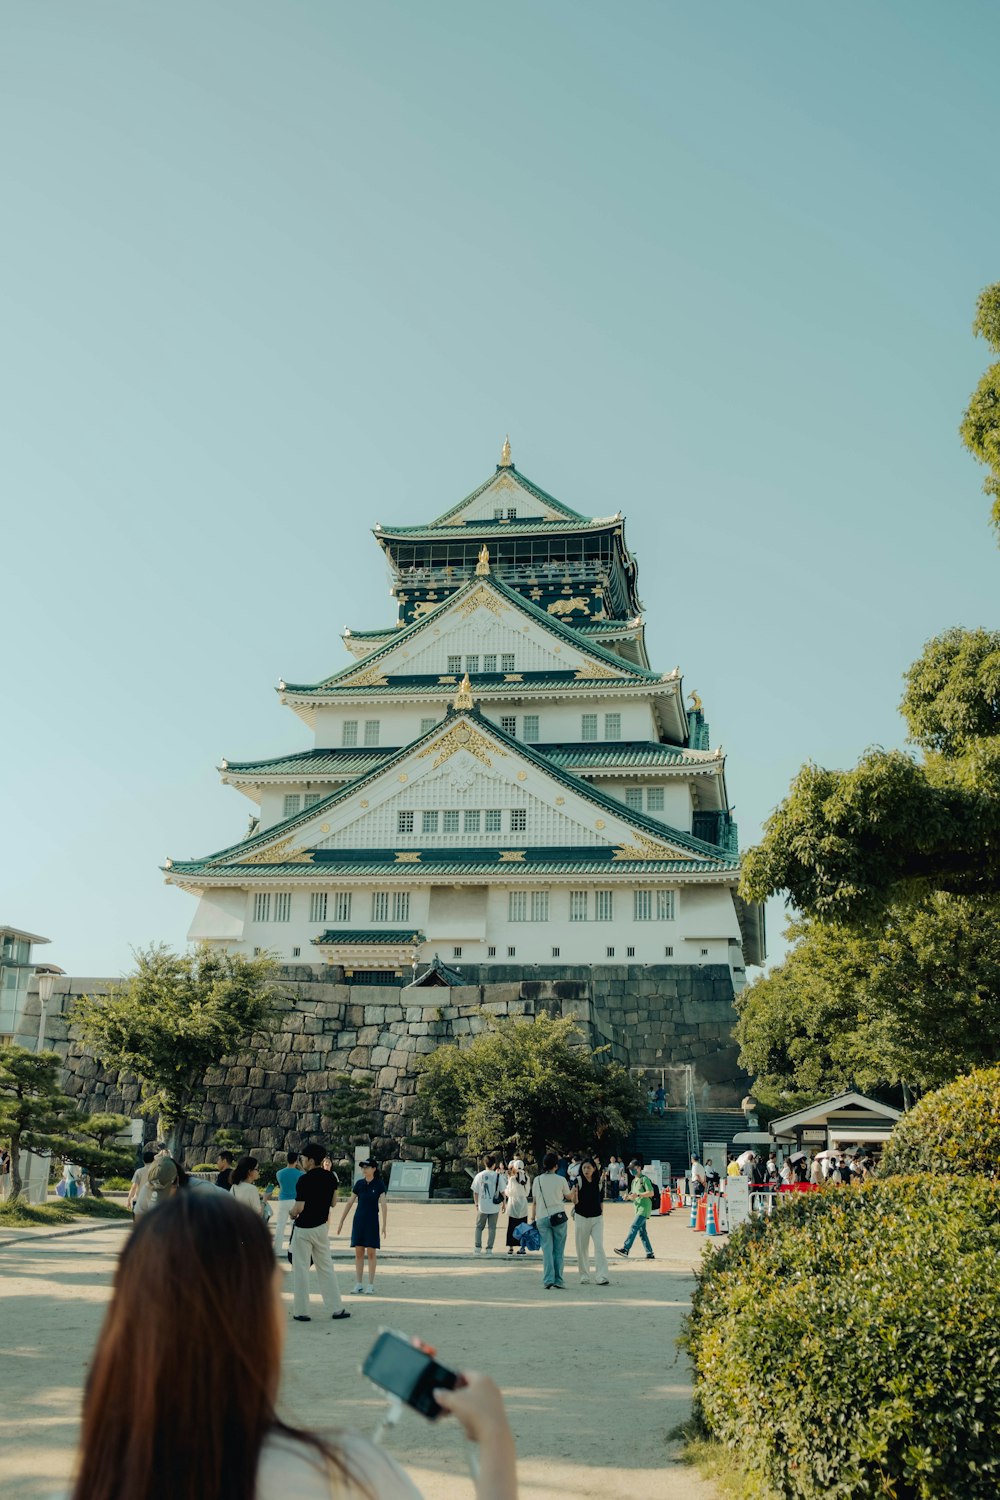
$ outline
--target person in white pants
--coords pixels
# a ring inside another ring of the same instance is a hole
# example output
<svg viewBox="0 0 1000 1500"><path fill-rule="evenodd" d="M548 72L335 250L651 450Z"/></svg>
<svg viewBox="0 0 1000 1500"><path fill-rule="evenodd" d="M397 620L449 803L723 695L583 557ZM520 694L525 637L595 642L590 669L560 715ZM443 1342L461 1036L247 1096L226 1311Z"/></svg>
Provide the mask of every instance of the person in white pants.
<svg viewBox="0 0 1000 1500"><path fill-rule="evenodd" d="M594 1259L594 1278L598 1285L609 1285L608 1265L603 1242L603 1215L600 1191L600 1170L591 1158L584 1158L574 1193L574 1217L577 1265L580 1282L586 1284L590 1282L590 1249L592 1244Z"/></svg>
<svg viewBox="0 0 1000 1500"><path fill-rule="evenodd" d="M290 1213L295 1222L292 1239L294 1311L293 1316L296 1322L310 1321L309 1273L310 1259L314 1262L319 1287L326 1312L334 1319L347 1319L350 1315L343 1306L332 1263L328 1219L336 1195L337 1179L333 1173L323 1169L322 1162L326 1154L323 1147L308 1144L302 1151L302 1159L307 1169L296 1185L296 1201L291 1205Z"/></svg>

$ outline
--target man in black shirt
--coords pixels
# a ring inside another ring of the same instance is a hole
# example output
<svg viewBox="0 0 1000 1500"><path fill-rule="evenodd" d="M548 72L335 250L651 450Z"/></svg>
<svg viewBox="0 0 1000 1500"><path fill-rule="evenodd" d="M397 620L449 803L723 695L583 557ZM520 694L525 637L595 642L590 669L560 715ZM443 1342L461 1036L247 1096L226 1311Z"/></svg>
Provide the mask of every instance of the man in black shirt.
<svg viewBox="0 0 1000 1500"><path fill-rule="evenodd" d="M231 1153L227 1150L220 1150L217 1158L218 1174L214 1185L228 1191L232 1185L233 1158Z"/></svg>
<svg viewBox="0 0 1000 1500"><path fill-rule="evenodd" d="M328 1223L338 1184L335 1175L321 1166L326 1155L324 1146L309 1143L301 1153L305 1171L296 1184L296 1199L289 1211L293 1221L292 1256L295 1321L310 1321L308 1278L310 1259L314 1261L325 1308L334 1320L351 1316L343 1306L332 1264Z"/></svg>

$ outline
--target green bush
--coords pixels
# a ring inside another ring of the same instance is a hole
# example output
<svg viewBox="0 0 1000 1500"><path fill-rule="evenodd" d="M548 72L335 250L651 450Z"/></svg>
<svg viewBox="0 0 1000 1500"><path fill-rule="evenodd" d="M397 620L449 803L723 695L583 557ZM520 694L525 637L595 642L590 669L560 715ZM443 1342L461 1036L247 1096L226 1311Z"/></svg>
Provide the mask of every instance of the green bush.
<svg viewBox="0 0 1000 1500"><path fill-rule="evenodd" d="M219 1169L216 1161L210 1162L203 1162L187 1169L189 1173L211 1173L217 1176Z"/></svg>
<svg viewBox="0 0 1000 1500"><path fill-rule="evenodd" d="M131 1215L124 1207L103 1198L99 1199L88 1196L82 1199L68 1200L56 1199L43 1205L31 1205L24 1199L0 1203L0 1228L24 1227L44 1225L67 1225L89 1218L131 1221Z"/></svg>
<svg viewBox="0 0 1000 1500"><path fill-rule="evenodd" d="M882 1157L881 1175L923 1172L965 1177L972 1174L996 1180L1000 1175L1000 1065L974 1071L924 1096L894 1127Z"/></svg>
<svg viewBox="0 0 1000 1500"><path fill-rule="evenodd" d="M706 1430L738 1455L745 1471L759 1477L761 1494L793 1500L884 1495L896 1500L976 1499L1000 1493L1000 1284L994 1272L1000 1250L1000 1185L970 1177L958 1192L944 1179L901 1177L779 1201L774 1214L743 1226L702 1266L683 1341L695 1367L696 1415Z"/></svg>
<svg viewBox="0 0 1000 1500"><path fill-rule="evenodd" d="M120 1176L113 1176L102 1181L101 1186L103 1192L128 1192L131 1187L131 1179Z"/></svg>

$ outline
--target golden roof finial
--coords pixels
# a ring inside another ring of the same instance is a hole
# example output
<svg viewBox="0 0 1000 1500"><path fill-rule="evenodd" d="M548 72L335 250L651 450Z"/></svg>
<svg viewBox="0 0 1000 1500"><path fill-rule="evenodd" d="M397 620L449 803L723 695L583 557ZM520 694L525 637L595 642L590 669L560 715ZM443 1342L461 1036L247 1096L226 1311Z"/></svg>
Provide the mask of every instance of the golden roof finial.
<svg viewBox="0 0 1000 1500"><path fill-rule="evenodd" d="M511 447L508 433L505 437L502 449L500 467L512 467Z"/></svg>
<svg viewBox="0 0 1000 1500"><path fill-rule="evenodd" d="M692 704L693 710L695 712L701 712L703 708L703 704L699 695L696 691L692 691L689 696L689 700Z"/></svg>
<svg viewBox="0 0 1000 1500"><path fill-rule="evenodd" d="M475 570L475 575L481 577L490 575L490 567L489 560L490 556L488 546L484 543L480 550L478 561Z"/></svg>
<svg viewBox="0 0 1000 1500"><path fill-rule="evenodd" d="M455 710L466 710L474 707L470 679L467 671L457 690L453 704Z"/></svg>

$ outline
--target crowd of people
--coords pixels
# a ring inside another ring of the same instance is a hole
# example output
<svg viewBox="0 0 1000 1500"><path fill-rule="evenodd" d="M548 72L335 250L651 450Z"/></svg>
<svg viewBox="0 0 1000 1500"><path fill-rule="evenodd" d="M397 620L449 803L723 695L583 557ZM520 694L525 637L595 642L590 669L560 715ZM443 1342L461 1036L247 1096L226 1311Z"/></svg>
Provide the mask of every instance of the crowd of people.
<svg viewBox="0 0 1000 1500"><path fill-rule="evenodd" d="M738 1157L730 1156L727 1167L727 1176L747 1176L754 1190L765 1191L802 1185L846 1184L865 1181L875 1174L876 1158L859 1150L852 1154L832 1149L816 1151L811 1156L805 1151L786 1154L779 1164L777 1153L773 1150L765 1159L761 1153L748 1151Z"/></svg>

